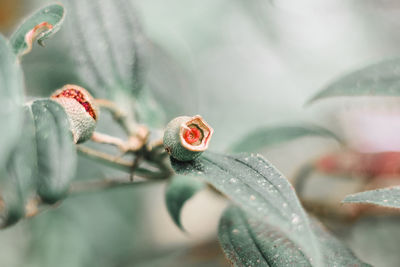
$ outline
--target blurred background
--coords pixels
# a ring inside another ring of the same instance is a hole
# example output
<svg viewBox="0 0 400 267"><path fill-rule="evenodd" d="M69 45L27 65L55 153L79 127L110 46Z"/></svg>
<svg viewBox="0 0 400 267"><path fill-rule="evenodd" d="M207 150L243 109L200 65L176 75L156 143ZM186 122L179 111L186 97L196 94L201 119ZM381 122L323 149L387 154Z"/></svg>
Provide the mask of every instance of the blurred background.
<svg viewBox="0 0 400 267"><path fill-rule="evenodd" d="M304 107L304 103L315 93L334 79L350 71L378 61L400 56L400 40L399 27L400 3L390 0L322 0L293 1L285 0L131 0L144 33L160 50L150 58L148 78L153 85L151 89L164 115L165 122L180 114L200 114L216 129L210 148L215 151L224 151L247 132L261 126L290 122L310 121L341 134L357 147L357 140L385 140L390 144L390 134L384 137L367 135L374 123L359 123L376 111L392 116L400 111L397 99L347 99L341 98L320 102L310 107ZM206 191L196 195L184 208L182 221L188 233L183 233L174 225L167 213L164 202L165 184L135 188L123 188L65 199L61 206L0 232L0 266L69 266L227 266L216 240L216 232L219 216L226 204L224 200ZM23 59L28 99L47 96L56 89L67 83L79 83L69 51L70 39L62 28L43 48L37 46ZM333 230L350 246L361 259L377 266L399 266L400 222L396 216L362 218L354 223L336 226ZM261 152L290 179L303 163L339 148L335 142L316 138L304 138ZM34 0L0 0L0 31L8 36L24 16L50 1ZM124 175L80 157L76 180ZM334 191L320 178L309 194L324 196L329 192L329 198L338 203L343 197L357 189L357 183L344 182ZM110 118L105 115L99 125L100 131L118 134L118 130L109 127Z"/></svg>

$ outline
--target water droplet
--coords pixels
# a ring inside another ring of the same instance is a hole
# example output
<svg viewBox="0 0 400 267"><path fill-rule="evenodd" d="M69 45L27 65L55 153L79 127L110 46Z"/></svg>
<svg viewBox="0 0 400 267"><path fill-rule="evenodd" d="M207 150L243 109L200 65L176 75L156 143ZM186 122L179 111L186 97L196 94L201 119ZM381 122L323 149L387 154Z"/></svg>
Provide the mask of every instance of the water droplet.
<svg viewBox="0 0 400 267"><path fill-rule="evenodd" d="M299 221L300 220L298 215L296 214L292 214L292 221L291 219L292 224L297 224Z"/></svg>

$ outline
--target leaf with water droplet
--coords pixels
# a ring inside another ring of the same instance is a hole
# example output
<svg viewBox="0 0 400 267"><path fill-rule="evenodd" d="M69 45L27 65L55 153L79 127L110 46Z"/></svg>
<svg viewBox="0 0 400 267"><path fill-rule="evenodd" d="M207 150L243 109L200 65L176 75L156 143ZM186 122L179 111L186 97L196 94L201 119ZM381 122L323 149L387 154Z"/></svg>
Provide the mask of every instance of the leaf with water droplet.
<svg viewBox="0 0 400 267"><path fill-rule="evenodd" d="M283 232L301 248L308 257L313 258L313 262L317 267L322 261L322 255L315 235L310 226L308 217L302 207L292 187L286 178L271 164L262 157L258 155L243 154L236 156L218 154L209 152L205 152L196 160L189 162L181 162L171 159L172 165L176 172L183 175L196 175L200 172L202 177L208 182L242 208L262 220L266 221ZM282 208L285 202L288 207ZM233 177L235 182L231 181Z"/></svg>
<svg viewBox="0 0 400 267"><path fill-rule="evenodd" d="M332 97L346 96L350 97L361 96L400 96L400 59L396 58L380 62L360 69L343 76L331 83L310 99L307 103L310 104L319 100Z"/></svg>
<svg viewBox="0 0 400 267"><path fill-rule="evenodd" d="M205 184L195 178L186 176L174 176L171 180L166 189L166 193L165 198L167 208L170 215L173 220L178 227L182 230L184 230L183 226L182 226L180 217L182 208L183 208L184 204L198 192L204 188Z"/></svg>
<svg viewBox="0 0 400 267"><path fill-rule="evenodd" d="M65 15L65 11L63 6L59 4L52 4L42 8L34 13L22 23L12 35L10 38L10 42L16 55L21 56L30 52L34 41L37 40L39 44L43 46L44 40L48 38L57 32L61 27L64 20Z"/></svg>
<svg viewBox="0 0 400 267"><path fill-rule="evenodd" d="M236 152L254 152L271 146L280 144L300 138L309 136L318 137L331 138L339 142L339 143L343 143L342 139L332 132L322 127L307 123L299 123L297 124L288 125L270 126L256 129L248 134L242 138L232 146L231 151Z"/></svg>
<svg viewBox="0 0 400 267"><path fill-rule="evenodd" d="M228 260L235 266L314 266L304 254L303 251L278 228L270 225L267 221L258 218L234 206L230 206L224 212L220 220L218 232L219 241ZM370 266L357 259L351 251L322 227L318 222L312 220L311 225L317 236L323 255L323 266Z"/></svg>
<svg viewBox="0 0 400 267"><path fill-rule="evenodd" d="M366 191L346 196L346 198L341 202L346 203L357 203L372 204L380 206L395 208L400 208L400 187L397 186L395 187Z"/></svg>

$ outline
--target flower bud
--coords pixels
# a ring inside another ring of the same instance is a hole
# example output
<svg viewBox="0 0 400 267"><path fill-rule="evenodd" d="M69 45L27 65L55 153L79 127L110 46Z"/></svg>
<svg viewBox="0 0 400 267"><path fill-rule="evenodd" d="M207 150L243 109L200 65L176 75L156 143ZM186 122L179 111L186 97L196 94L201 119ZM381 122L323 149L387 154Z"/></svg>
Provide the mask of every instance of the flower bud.
<svg viewBox="0 0 400 267"><path fill-rule="evenodd" d="M210 140L214 130L203 120L201 116L197 115L193 117L184 116L178 117L169 122L165 130L163 140L165 149L174 159L181 161L189 161L198 157L201 153L207 149Z"/></svg>
<svg viewBox="0 0 400 267"><path fill-rule="evenodd" d="M92 135L96 126L99 112L97 107L94 103L94 100L90 93L83 88L79 86L75 85L66 85L55 92L50 98L63 106L69 118L70 126L73 136L75 143L81 143L87 141Z"/></svg>

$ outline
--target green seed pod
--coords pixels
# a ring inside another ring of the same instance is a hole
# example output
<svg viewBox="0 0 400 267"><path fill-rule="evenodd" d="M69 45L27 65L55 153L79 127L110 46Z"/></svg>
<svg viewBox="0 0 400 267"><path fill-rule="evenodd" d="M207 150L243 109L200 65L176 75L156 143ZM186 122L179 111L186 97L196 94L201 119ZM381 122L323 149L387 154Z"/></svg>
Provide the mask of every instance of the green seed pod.
<svg viewBox="0 0 400 267"><path fill-rule="evenodd" d="M94 100L90 93L83 88L79 86L75 85L66 85L55 92L50 98L63 106L69 118L70 126L73 137L75 143L81 143L86 141L91 138L96 126L99 112L97 107L94 103Z"/></svg>
<svg viewBox="0 0 400 267"><path fill-rule="evenodd" d="M174 159L181 161L189 161L198 157L201 153L207 149L210 140L214 130L203 120L201 116L197 115L193 117L184 116L178 117L169 122L165 130L163 140L165 149Z"/></svg>

